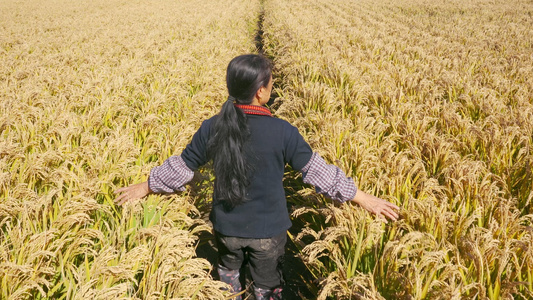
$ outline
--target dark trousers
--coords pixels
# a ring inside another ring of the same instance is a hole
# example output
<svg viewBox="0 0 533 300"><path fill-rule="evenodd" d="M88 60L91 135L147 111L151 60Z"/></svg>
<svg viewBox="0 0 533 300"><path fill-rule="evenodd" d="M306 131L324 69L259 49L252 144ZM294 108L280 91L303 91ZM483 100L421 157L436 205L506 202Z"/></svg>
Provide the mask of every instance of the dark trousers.
<svg viewBox="0 0 533 300"><path fill-rule="evenodd" d="M281 261L284 254L287 237L286 232L274 237L262 239L245 238L226 236L219 233L215 232L216 241L219 255L218 262L222 267L231 270L239 270L244 262L246 255L248 258L250 271L254 285L262 289L272 290L281 286L282 276Z"/></svg>

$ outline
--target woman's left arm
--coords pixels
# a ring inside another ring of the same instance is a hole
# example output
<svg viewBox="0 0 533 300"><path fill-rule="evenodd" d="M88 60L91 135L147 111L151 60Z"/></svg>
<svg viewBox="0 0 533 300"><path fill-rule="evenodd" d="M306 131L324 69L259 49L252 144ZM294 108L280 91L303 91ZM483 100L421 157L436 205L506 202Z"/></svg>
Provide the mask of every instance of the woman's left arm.
<svg viewBox="0 0 533 300"><path fill-rule="evenodd" d="M129 201L142 198L152 193L167 194L185 190L185 185L192 180L194 173L186 164L181 156L170 156L161 166L155 167L151 170L148 181L121 188L114 192L119 196L114 200L119 206Z"/></svg>
<svg viewBox="0 0 533 300"><path fill-rule="evenodd" d="M167 194L185 190L185 186L193 177L196 169L207 162L206 144L209 136L209 127L212 119L204 121L193 137L191 141L180 155L171 156L160 166L152 168L148 181L121 188L114 192L118 195L115 201L118 205L122 205L126 202L144 197L151 193L162 194Z"/></svg>
<svg viewBox="0 0 533 300"><path fill-rule="evenodd" d="M125 187L120 188L114 192L118 195L114 202L118 205L122 205L127 202L130 201L143 198L153 192L150 189L147 181L141 183L135 184Z"/></svg>

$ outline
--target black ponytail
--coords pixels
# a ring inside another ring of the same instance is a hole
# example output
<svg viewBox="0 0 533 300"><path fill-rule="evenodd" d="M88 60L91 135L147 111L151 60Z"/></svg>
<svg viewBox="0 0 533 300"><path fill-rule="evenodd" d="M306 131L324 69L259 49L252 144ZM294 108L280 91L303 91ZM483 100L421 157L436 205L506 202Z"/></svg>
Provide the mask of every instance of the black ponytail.
<svg viewBox="0 0 533 300"><path fill-rule="evenodd" d="M228 99L223 105L220 112L214 121L211 136L208 142L208 155L213 161L213 166L216 177L214 191L216 201L222 201L226 209L230 210L234 207L246 201L246 189L249 184L253 170L251 163L248 159L253 156L247 143L250 136L246 115L239 108L235 107L234 102L240 104L251 104L259 88L267 86L271 77L272 65L269 60L259 55L243 55L235 58L230 62L227 69L226 78L229 95Z"/></svg>

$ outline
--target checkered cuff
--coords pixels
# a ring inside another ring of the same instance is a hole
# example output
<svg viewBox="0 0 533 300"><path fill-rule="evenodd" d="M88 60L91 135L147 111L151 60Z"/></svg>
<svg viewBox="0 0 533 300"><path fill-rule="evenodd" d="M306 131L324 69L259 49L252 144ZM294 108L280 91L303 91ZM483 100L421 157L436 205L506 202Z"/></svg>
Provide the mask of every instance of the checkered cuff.
<svg viewBox="0 0 533 300"><path fill-rule="evenodd" d="M184 185L190 181L194 177L194 172L188 168L181 156L172 156L165 161L161 166L155 167L151 170L148 181L149 189L155 193L171 193L179 191L184 191L185 189Z"/></svg>
<svg viewBox="0 0 533 300"><path fill-rule="evenodd" d="M319 154L315 152L308 163L304 167L301 171L303 175L303 182L315 186L316 192L343 203L353 199L357 191L357 187L356 187L353 179L346 177L345 173L339 168L333 165L327 164Z"/></svg>

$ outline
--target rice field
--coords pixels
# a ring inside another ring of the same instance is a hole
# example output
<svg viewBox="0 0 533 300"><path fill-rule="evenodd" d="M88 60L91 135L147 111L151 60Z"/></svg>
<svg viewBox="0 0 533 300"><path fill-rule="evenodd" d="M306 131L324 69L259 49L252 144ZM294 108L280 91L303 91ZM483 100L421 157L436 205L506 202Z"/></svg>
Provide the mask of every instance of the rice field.
<svg viewBox="0 0 533 300"><path fill-rule="evenodd" d="M267 1L264 25L266 51L278 65L278 114L297 124L313 147L331 162L336 163L355 179L361 189L372 192L402 207L402 220L386 226L356 207L334 205L305 190L295 193L292 200L298 207L292 215L305 228L293 238L317 283L311 282L319 299L533 299L532 181L533 103L533 3L529 1L342 1Z"/></svg>
<svg viewBox="0 0 533 300"><path fill-rule="evenodd" d="M142 202L122 208L115 206L113 192L116 188L145 179L150 169L183 148L204 118L215 113L225 97L225 68L230 59L241 53L252 51L259 2L250 1L125 1L1 1L0 6L0 256L0 299L189 299L223 299L222 283L211 278L209 272L212 267L206 260L195 257L196 233L209 229L187 194L171 196L152 196Z"/></svg>
<svg viewBox="0 0 533 300"><path fill-rule="evenodd" d="M525 0L426 1L422 0L349 1L245 0L126 1L6 0L0 2L0 299L226 299L225 285L211 277L212 264L195 254L200 233L211 229L202 217L210 197L211 172L203 169L187 192L174 195L154 195L123 207L114 206L114 189L146 179L150 169L184 148L203 119L215 114L226 97L225 68L233 56L261 50L276 63L274 114L295 124L314 149L355 179L358 187L401 206L401 221L385 224L354 205L338 205L318 195L291 170L287 170L286 189L295 229L289 235L307 269L299 279L307 290L296 298L325 299L533 299L533 8L533 2Z"/></svg>

